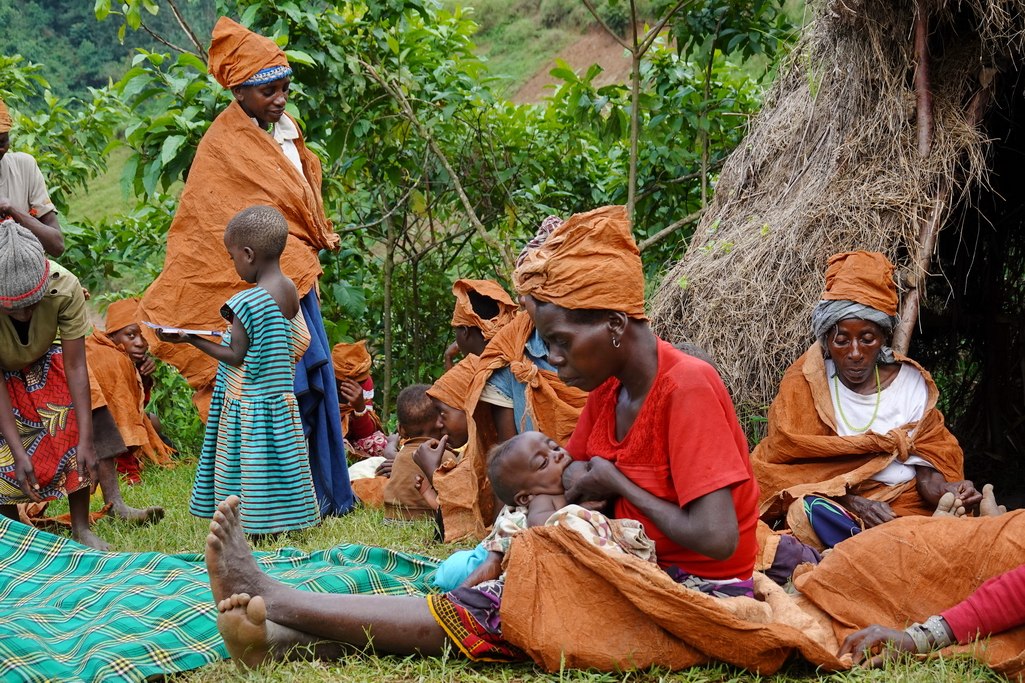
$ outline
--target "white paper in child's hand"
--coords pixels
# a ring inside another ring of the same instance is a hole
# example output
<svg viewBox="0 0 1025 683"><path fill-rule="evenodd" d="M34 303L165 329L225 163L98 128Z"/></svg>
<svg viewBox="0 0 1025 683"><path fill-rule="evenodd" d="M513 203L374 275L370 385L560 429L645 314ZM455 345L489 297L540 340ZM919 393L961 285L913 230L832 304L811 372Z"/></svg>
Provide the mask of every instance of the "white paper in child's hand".
<svg viewBox="0 0 1025 683"><path fill-rule="evenodd" d="M159 332L166 334L177 334L221 337L225 332L210 330L201 330L173 327L161 325L146 321L142 321L143 324Z"/></svg>

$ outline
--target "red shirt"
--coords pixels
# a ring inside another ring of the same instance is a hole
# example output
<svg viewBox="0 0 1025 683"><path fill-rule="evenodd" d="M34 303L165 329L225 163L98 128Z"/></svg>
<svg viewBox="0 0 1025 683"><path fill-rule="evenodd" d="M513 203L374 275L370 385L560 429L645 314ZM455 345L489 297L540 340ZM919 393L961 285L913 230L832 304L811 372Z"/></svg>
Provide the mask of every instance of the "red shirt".
<svg viewBox="0 0 1025 683"><path fill-rule="evenodd" d="M681 352L662 340L658 340L658 372L634 423L622 441L615 440L615 409L621 382L612 377L591 393L566 448L576 461L602 457L612 461L627 478L650 493L684 507L701 496L723 488L730 488L739 528L739 543L733 555L725 560L716 560L675 544L625 497L615 501L615 517L639 520L656 545L659 566L675 565L691 574L708 579L751 578L757 547L756 534L758 488L752 472L746 439L736 417L732 401L717 372L706 363Z"/></svg>
<svg viewBox="0 0 1025 683"><path fill-rule="evenodd" d="M963 644L1025 624L1025 564L988 580L966 599L957 605L941 613L953 632L959 643Z"/></svg>

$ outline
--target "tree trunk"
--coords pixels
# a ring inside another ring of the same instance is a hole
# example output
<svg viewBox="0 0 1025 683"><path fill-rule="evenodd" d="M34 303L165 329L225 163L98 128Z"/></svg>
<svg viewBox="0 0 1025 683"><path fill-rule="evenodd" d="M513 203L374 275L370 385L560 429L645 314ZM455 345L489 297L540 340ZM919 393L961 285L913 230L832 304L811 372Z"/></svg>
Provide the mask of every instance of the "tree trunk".
<svg viewBox="0 0 1025 683"><path fill-rule="evenodd" d="M393 367L392 341L393 331L392 290L396 239L391 216L386 214L383 222L386 236L386 249L384 267L383 337L384 341L384 377L381 406L379 414L383 422L389 418Z"/></svg>

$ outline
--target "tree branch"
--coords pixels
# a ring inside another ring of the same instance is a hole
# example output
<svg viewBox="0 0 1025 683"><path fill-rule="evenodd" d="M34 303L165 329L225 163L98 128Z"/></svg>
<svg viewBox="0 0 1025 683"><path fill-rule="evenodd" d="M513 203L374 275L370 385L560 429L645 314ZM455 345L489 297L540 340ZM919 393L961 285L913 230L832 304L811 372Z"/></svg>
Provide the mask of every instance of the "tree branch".
<svg viewBox="0 0 1025 683"><path fill-rule="evenodd" d="M914 77L917 104L916 108L918 129L918 150L920 157L925 158L930 154L933 132L933 110L929 79L928 28L928 20L923 12L922 3L919 2L914 22L915 36L915 49L917 61Z"/></svg>
<svg viewBox="0 0 1025 683"><path fill-rule="evenodd" d="M667 226L655 234L642 241L638 246L639 251L644 252L646 249L659 243L676 231L688 224L699 220L706 209L702 208Z"/></svg>
<svg viewBox="0 0 1025 683"><path fill-rule="evenodd" d="M198 51L199 56L201 56L204 61L208 61L208 55L206 50L184 18L176 4L176 0L166 0L173 14L179 25L189 38Z"/></svg>
<svg viewBox="0 0 1025 683"><path fill-rule="evenodd" d="M416 128L418 132L427 142L432 151L447 172L468 218L486 244L500 254L507 269L511 272L514 267L512 256L487 229L479 219L463 187L455 170L436 141L419 120L407 99L400 89L388 82L368 63L362 60L358 60L371 77L381 85L392 97L399 106L407 120Z"/></svg>
<svg viewBox="0 0 1025 683"><path fill-rule="evenodd" d="M604 29L611 36L626 50L633 52L633 47L621 38L616 31L609 26L602 18L593 4L592 0L582 0L583 3L595 19ZM636 26L632 29L636 32Z"/></svg>
<svg viewBox="0 0 1025 683"><path fill-rule="evenodd" d="M140 23L140 27L155 40L169 48L183 54L187 53L192 55L191 51L176 45L170 42L152 30L144 23Z"/></svg>
<svg viewBox="0 0 1025 683"><path fill-rule="evenodd" d="M682 7L692 1L690 0L681 0L653 27L646 34L639 47L641 54L646 53L663 28Z"/></svg>

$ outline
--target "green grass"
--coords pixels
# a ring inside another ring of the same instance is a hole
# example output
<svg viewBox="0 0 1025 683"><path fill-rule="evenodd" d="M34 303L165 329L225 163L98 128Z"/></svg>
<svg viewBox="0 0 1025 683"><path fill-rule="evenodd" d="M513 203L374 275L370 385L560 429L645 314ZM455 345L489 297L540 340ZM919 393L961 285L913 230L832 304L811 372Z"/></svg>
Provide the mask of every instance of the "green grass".
<svg viewBox="0 0 1025 683"><path fill-rule="evenodd" d="M90 181L87 188L77 192L70 197L68 219L73 223L83 220L97 221L116 215L126 213L134 207L134 200L125 197L121 190L120 180L122 171L131 152L129 148L122 146L113 150L107 159L107 171Z"/></svg>
<svg viewBox="0 0 1025 683"><path fill-rule="evenodd" d="M432 658L353 655L337 663L307 662L270 665L257 672L239 672L230 660L174 677L180 683L210 683L226 681L326 683L330 681L503 681L511 683L546 682L612 683L616 681L694 683L753 681L772 683L821 680L837 683L961 683L1005 680L964 658L923 662L897 662L880 671L857 670L818 677L812 667L797 662L790 665L776 676L761 677L724 665L712 665L679 672L653 671L606 674L586 671L568 671L549 675L533 665L473 665L454 653L444 657ZM98 522L96 532L119 551L202 552L208 522L192 517L186 508L195 468L194 458L183 458L173 470L146 468L142 484L122 489L127 502L136 506L162 504L168 513L160 524L141 528L108 518ZM458 548L435 543L430 522L407 525L385 524L380 511L363 509L342 518L330 518L317 528L289 534L274 544L260 545L261 550L287 545L310 551L327 548L342 542L376 545L442 558ZM52 507L55 513L67 511L63 500ZM94 501L94 508L99 508L98 496Z"/></svg>

